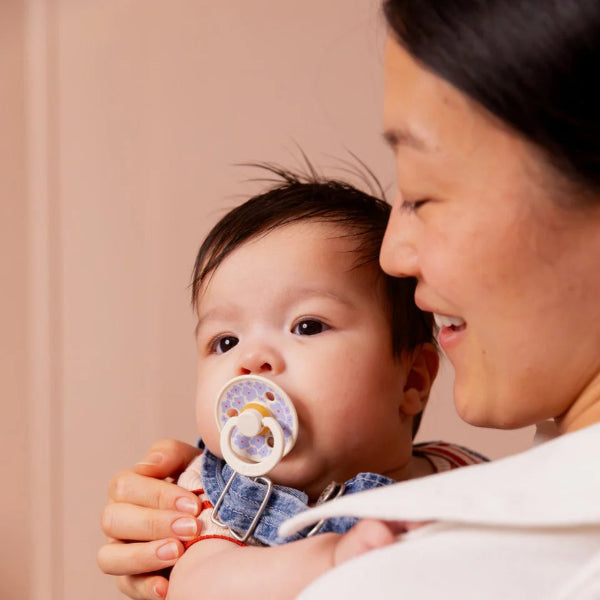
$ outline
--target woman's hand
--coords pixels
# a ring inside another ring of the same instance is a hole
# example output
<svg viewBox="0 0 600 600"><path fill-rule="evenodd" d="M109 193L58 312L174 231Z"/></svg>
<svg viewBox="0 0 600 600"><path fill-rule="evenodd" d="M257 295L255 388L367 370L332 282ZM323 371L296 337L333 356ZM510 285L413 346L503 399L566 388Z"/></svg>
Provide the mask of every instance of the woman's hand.
<svg viewBox="0 0 600 600"><path fill-rule="evenodd" d="M164 479L175 478L200 451L193 446L173 440L162 440L152 446L145 458L132 469L125 470L115 476L109 484L109 501L102 514L102 529L110 541L99 549L97 558L100 568L106 573L118 576L117 585L121 592L135 600L144 600L165 598L169 581L160 571L173 565L183 552L182 540L193 539L198 533L198 523L195 517L199 512L199 502L195 495Z"/></svg>

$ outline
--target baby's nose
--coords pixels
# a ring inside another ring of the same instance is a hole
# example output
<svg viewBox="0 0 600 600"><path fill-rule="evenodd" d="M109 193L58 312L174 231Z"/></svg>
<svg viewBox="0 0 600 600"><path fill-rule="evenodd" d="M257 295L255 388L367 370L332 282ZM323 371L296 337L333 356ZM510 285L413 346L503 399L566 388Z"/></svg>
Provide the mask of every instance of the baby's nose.
<svg viewBox="0 0 600 600"><path fill-rule="evenodd" d="M266 345L261 345L250 348L241 355L238 367L238 375L245 375L254 374L259 375L267 373L280 373L284 367L284 363L280 353L271 347Z"/></svg>

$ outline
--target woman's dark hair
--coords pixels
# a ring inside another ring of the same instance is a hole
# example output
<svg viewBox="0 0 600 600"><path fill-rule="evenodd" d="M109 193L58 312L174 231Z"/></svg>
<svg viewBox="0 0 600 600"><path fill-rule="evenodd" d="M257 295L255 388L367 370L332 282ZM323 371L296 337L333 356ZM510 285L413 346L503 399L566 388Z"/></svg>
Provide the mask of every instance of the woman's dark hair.
<svg viewBox="0 0 600 600"><path fill-rule="evenodd" d="M380 269L378 261L380 249L390 212L390 204L343 181L321 178L309 164L309 173L296 173L273 165L256 164L277 179L268 190L255 196L229 212L213 227L199 249L194 266L191 285L192 305L196 309L203 284L229 254L246 242L289 224L309 221L336 224L356 241L356 267L371 264L379 270L379 276L383 279L390 308L390 330L393 354L399 357L403 350L410 351L427 342L435 345L433 316L418 309L414 301L415 278L391 278ZM421 416L417 414L413 420L413 437L418 428Z"/></svg>
<svg viewBox="0 0 600 600"><path fill-rule="evenodd" d="M552 166L580 188L592 193L583 196L600 201L600 87L598 80L600 60L600 0L384 0L383 7L385 16L399 43L421 64L465 93L541 149Z"/></svg>

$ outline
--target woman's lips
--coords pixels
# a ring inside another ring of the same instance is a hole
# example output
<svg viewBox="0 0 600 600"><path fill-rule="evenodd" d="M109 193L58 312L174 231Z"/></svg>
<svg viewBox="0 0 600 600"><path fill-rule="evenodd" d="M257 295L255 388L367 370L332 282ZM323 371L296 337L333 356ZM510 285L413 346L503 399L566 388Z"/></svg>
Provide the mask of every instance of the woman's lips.
<svg viewBox="0 0 600 600"><path fill-rule="evenodd" d="M439 329L438 340L441 347L446 350L460 339L462 333L466 328L466 322L460 317L445 315L434 313L435 322Z"/></svg>

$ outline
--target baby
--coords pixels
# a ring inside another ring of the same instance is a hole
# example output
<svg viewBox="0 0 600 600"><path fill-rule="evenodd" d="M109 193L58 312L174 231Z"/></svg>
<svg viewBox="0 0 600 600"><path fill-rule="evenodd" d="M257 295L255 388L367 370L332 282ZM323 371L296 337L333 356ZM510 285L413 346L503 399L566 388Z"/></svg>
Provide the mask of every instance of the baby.
<svg viewBox="0 0 600 600"><path fill-rule="evenodd" d="M282 182L229 212L211 231L199 250L193 273L192 301L197 314L198 381L196 405L197 423L205 450L179 481L203 496L202 535L192 543L172 571L168 598L226 597L256 589L271 597L291 596L324 570L364 549L360 544L347 548L337 547L342 534L356 523L350 519L333 519L288 540L277 536L278 525L301 509L333 497L482 461L480 456L462 448L443 443L415 445L412 441L438 368L431 315L421 312L414 303L414 280L389 278L379 267L378 254L391 207L383 201L342 182L299 176L275 169ZM225 384L237 376L251 376L248 380L286 394L297 414L297 439L293 447L267 475L276 487L269 498L268 481L236 475L222 459L219 428L215 422L215 403ZM288 542L318 533L313 542Z"/></svg>

